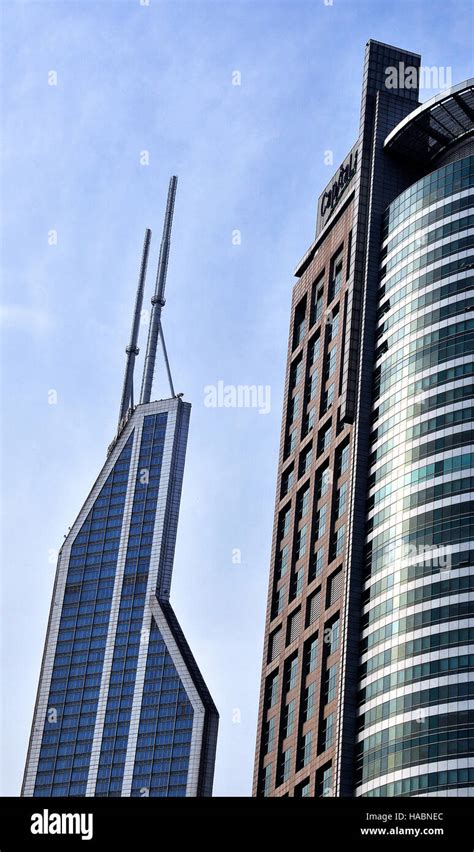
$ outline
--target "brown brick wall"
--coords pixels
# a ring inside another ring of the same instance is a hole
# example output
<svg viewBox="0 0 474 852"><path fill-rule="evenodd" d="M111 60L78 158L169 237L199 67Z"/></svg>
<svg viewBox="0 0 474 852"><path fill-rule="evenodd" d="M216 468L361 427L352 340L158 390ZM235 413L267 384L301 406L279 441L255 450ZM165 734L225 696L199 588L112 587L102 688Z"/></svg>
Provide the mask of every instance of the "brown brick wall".
<svg viewBox="0 0 474 852"><path fill-rule="evenodd" d="M343 563L343 549L336 559L331 552L331 538L344 523L346 512L335 521L336 490L346 481L349 490L349 466L341 477L337 479L335 465L338 448L350 440L352 426L338 422L340 379L344 354L345 295L348 287L348 252L353 216L353 201L349 200L344 210L337 218L294 288L293 293L279 459L275 516L269 585L254 784L254 795L262 795L262 775L267 765L272 764L271 782L267 794L277 796L294 795L295 786L309 778L310 795L314 796L316 770L334 758L335 726L332 745L323 751L320 742L324 718L333 710L336 716L337 697L326 705L323 700L325 677L328 666L338 662L340 646L328 657L328 645L323 636L325 624L342 609L342 585L336 600L326 608L329 578ZM316 669L309 674L303 671L304 643L317 632L319 639ZM332 262L342 246L342 283L337 296L330 298L330 278ZM297 681L289 693L285 692L284 675L285 663L297 651L298 657ZM305 626L308 600L317 589L321 589L321 615L310 626ZM266 706L265 685L269 676L279 671L278 699L269 711ZM314 680L316 684L314 711L309 721L303 722L304 689ZM297 636L286 645L289 618L301 607L303 621ZM277 658L268 663L269 637L280 625L282 629L280 649ZM308 510L300 521L296 516L297 497L307 483L310 487ZM312 753L308 764L298 768L302 750L301 737L312 730ZM295 716L292 733L283 739L285 706L295 698ZM316 491L317 474L327 464L329 473L327 490L318 502ZM274 746L268 754L264 753L266 722L275 716ZM300 559L296 559L295 547L298 531L307 523L306 551ZM325 550L322 571L311 580L311 559L321 546ZM314 322L313 299L316 281L324 287L320 317ZM304 333L299 343L294 345L299 308L306 297ZM289 778L280 784L282 753L292 747ZM328 321L339 304L339 326L334 338L328 343ZM330 421L333 427L328 448L318 451L318 437ZM328 381L323 377L328 355L336 346L337 350L334 373ZM282 577L278 580L279 553L286 543L289 551L288 566ZM318 508L326 505L326 528L322 535L316 539ZM334 399L328 411L321 412L324 390L334 382ZM298 392L300 396L299 410L289 431L288 424L290 402ZM309 352L310 342L319 331L320 350L314 364L310 363ZM293 465L294 481L285 495L281 496L282 477ZM300 457L312 445L311 463L303 475L299 476ZM288 530L283 538L278 518L290 506L290 521ZM284 589L282 610L272 618L275 594L280 588ZM308 404L306 391L316 370L318 374L316 394ZM305 435L305 416L312 407L316 408L313 428ZM292 387L293 366L302 358L301 374L296 387ZM301 590L295 595L295 569L303 569ZM288 432L296 428L295 444L291 452L288 444ZM351 500L346 493L346 509Z"/></svg>

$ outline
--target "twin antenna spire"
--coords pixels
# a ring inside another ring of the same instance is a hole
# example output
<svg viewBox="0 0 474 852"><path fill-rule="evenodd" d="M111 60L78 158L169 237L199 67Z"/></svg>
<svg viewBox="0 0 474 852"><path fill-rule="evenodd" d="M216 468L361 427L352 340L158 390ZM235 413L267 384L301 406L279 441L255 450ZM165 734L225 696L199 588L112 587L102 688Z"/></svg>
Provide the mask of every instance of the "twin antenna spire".
<svg viewBox="0 0 474 852"><path fill-rule="evenodd" d="M166 301L164 297L170 246L170 242L177 183L177 176L172 176L170 180L157 273L154 295L151 301L152 305L147 345L141 389L140 403L149 403L151 395L158 339L161 340L171 395L175 395L161 321L161 313ZM126 349L127 359L119 416L119 428L129 409L134 407L133 378L135 359L139 352L137 345L151 237L151 230L146 228L135 305L130 342Z"/></svg>

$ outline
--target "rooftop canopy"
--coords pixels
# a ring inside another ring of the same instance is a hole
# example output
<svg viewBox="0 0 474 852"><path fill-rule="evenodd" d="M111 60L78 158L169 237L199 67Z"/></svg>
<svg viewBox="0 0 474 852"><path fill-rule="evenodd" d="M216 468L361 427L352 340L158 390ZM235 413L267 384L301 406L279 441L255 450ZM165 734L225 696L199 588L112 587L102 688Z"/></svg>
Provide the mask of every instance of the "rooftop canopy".
<svg viewBox="0 0 474 852"><path fill-rule="evenodd" d="M395 127L385 139L384 148L417 161L432 160L442 153L452 144L473 133L474 129L474 78L441 92L413 111Z"/></svg>

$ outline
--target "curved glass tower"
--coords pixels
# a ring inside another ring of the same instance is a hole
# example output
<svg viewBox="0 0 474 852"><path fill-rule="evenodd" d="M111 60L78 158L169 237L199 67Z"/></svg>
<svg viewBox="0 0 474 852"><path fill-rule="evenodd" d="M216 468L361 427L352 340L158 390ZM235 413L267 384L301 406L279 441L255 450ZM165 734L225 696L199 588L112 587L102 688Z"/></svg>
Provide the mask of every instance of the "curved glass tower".
<svg viewBox="0 0 474 852"><path fill-rule="evenodd" d="M374 385L374 407L369 464L369 506L367 530L367 573L362 621L362 667L357 758L357 794L374 796L434 794L445 795L455 788L463 796L474 783L474 621L473 505L474 475L474 358L473 234L474 156L454 161L421 179L393 201L384 217Z"/></svg>

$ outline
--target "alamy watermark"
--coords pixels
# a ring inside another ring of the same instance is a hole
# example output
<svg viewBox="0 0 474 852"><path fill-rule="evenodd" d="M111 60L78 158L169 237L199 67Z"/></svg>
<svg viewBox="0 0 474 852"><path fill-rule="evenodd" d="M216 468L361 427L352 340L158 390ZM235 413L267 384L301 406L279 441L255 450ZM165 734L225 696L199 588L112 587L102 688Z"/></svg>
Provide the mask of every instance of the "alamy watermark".
<svg viewBox="0 0 474 852"><path fill-rule="evenodd" d="M399 541L388 543L383 549L383 561L385 565L396 566L409 562L419 562L421 557L424 564L429 564L434 568L439 568L440 572L450 571L452 564L452 555L446 546L438 546L430 544L422 545L409 544Z"/></svg>
<svg viewBox="0 0 474 852"><path fill-rule="evenodd" d="M208 408L250 408L257 409L259 414L268 414L271 410L271 389L269 385L239 385L225 384L223 380L219 380L216 385L208 385L204 387L204 405Z"/></svg>
<svg viewBox="0 0 474 852"><path fill-rule="evenodd" d="M389 66L385 68L385 87L388 89L445 89L452 86L452 66L417 66L407 65L402 61L395 66Z"/></svg>
<svg viewBox="0 0 474 852"><path fill-rule="evenodd" d="M47 808L42 811L32 814L30 830L33 835L79 835L82 840L91 840L93 836L93 813L62 813L50 812Z"/></svg>

